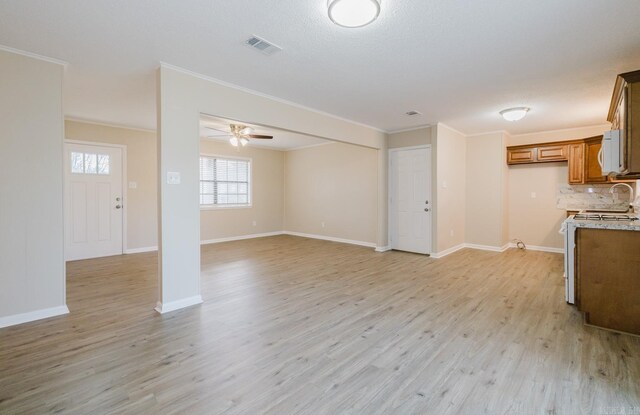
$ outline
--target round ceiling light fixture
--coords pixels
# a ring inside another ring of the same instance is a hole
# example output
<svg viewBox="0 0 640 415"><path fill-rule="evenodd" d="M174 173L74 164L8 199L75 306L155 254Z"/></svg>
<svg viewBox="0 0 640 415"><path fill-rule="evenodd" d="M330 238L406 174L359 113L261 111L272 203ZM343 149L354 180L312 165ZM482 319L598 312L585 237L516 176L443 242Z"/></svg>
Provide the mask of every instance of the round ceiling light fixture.
<svg viewBox="0 0 640 415"><path fill-rule="evenodd" d="M516 108L511 108L500 111L500 115L507 121L518 121L524 118L527 114L530 108L526 107L514 107Z"/></svg>
<svg viewBox="0 0 640 415"><path fill-rule="evenodd" d="M349 28L356 28L365 26L376 20L380 12L380 0L328 0L328 13L331 20L337 25Z"/></svg>

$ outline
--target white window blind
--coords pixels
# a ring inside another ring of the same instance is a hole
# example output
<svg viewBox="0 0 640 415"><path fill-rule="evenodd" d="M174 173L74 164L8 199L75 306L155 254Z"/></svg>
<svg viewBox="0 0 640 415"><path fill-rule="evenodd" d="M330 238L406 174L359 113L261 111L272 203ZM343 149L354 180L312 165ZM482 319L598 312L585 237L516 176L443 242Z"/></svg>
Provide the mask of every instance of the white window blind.
<svg viewBox="0 0 640 415"><path fill-rule="evenodd" d="M231 159L209 156L200 156L200 206L248 206L251 204L250 185L250 160Z"/></svg>

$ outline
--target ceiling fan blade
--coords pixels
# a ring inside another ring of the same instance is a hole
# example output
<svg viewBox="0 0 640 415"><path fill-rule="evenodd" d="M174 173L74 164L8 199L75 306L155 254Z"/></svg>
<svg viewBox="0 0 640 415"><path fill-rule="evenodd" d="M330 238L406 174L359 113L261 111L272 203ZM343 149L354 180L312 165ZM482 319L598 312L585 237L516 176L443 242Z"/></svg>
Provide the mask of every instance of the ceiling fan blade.
<svg viewBox="0 0 640 415"><path fill-rule="evenodd" d="M232 135L228 134L224 135L209 135L205 137L207 138L222 138L233 137Z"/></svg>
<svg viewBox="0 0 640 415"><path fill-rule="evenodd" d="M255 139L273 139L273 136L263 135L254 134L250 134L245 136Z"/></svg>

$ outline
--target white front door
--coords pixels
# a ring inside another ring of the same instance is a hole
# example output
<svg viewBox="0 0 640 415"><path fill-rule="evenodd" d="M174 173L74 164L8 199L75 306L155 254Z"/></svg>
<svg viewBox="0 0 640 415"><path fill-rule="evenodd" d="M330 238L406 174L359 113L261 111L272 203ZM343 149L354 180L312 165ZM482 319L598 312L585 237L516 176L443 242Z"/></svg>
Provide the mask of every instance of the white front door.
<svg viewBox="0 0 640 415"><path fill-rule="evenodd" d="M431 189L431 148L419 148L418 149L394 150L390 152L390 206L391 248L406 251L424 254L431 253L431 222L432 212Z"/></svg>
<svg viewBox="0 0 640 415"><path fill-rule="evenodd" d="M112 147L65 143L64 166L65 188L64 206L65 216L65 260L74 260L122 254L123 250L123 204L122 181L122 148Z"/></svg>

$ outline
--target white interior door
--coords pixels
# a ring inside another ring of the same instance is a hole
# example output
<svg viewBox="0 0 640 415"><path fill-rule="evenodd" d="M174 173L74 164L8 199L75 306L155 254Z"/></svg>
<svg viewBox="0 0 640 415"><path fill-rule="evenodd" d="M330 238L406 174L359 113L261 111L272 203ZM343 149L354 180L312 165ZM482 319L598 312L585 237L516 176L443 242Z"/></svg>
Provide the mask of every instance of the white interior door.
<svg viewBox="0 0 640 415"><path fill-rule="evenodd" d="M73 260L123 254L123 203L122 180L122 148L65 143L64 169L65 185L64 209L65 213L65 260Z"/></svg>
<svg viewBox="0 0 640 415"><path fill-rule="evenodd" d="M431 148L419 148L417 149L395 150L390 153L390 222L391 248L406 251L425 254L431 253L431 226L432 212L431 189Z"/></svg>

